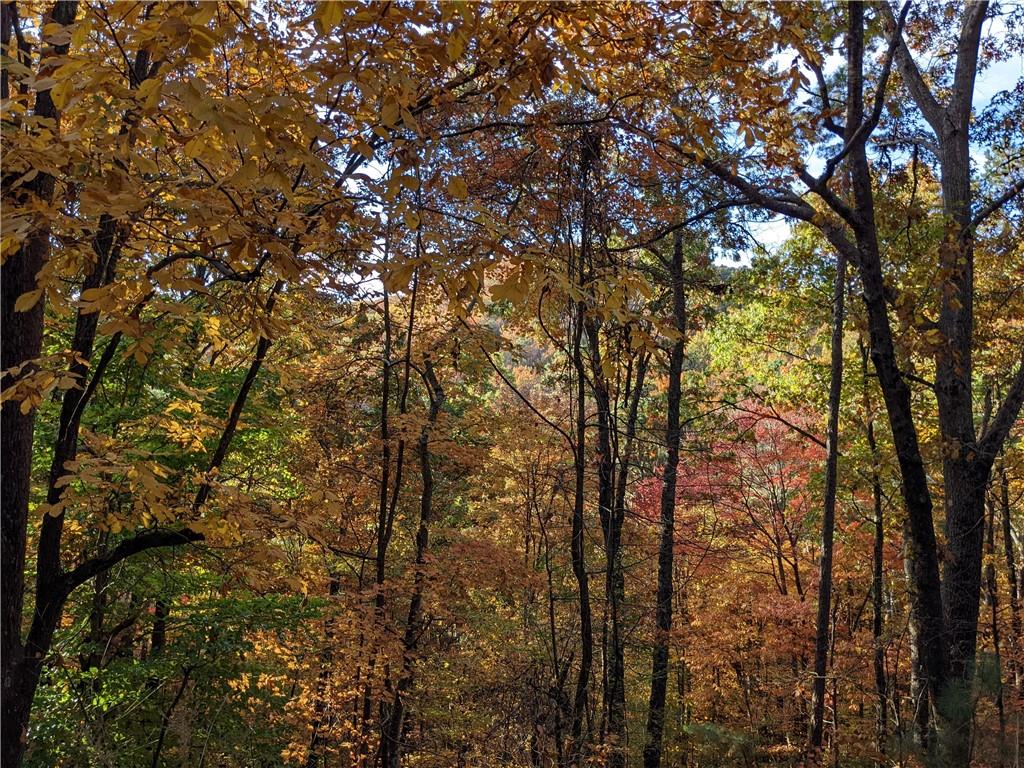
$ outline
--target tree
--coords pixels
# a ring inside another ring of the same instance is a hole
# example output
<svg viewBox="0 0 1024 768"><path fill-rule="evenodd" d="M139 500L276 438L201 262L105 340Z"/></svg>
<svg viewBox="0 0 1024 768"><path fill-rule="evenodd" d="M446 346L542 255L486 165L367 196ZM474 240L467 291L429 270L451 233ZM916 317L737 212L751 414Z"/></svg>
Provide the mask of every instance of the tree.
<svg viewBox="0 0 1024 768"><path fill-rule="evenodd" d="M1019 84L988 98L974 85L986 68L1024 50L1017 10L986 5L502 3L78 3L4 1L2 11L3 572L3 760L14 765L224 765L387 766L752 765L827 758L841 764L998 764L1020 729L1014 711L1021 676L1019 598L1022 261Z"/></svg>

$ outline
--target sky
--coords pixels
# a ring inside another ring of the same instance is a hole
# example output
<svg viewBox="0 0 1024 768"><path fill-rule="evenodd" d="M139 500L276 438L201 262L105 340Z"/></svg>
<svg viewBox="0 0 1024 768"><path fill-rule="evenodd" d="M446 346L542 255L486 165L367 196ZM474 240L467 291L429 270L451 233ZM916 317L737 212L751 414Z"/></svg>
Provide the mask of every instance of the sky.
<svg viewBox="0 0 1024 768"><path fill-rule="evenodd" d="M975 109L979 111L985 108L997 93L1012 89L1024 75L1024 56L1017 54L1005 60L996 62L980 73L976 81L974 101ZM775 250L788 239L791 225L780 215L767 222L749 224L748 229L756 240L764 247L771 251ZM989 28L984 32L988 36L1005 34L1005 28L1002 17L996 17L989 22ZM820 158L810 158L808 162L809 170L814 173L820 170L821 164ZM841 56L835 55L832 61L826 63L826 69L830 71L841 64ZM745 254L742 261L749 262L750 254ZM980 161L984 158L976 154L974 160Z"/></svg>

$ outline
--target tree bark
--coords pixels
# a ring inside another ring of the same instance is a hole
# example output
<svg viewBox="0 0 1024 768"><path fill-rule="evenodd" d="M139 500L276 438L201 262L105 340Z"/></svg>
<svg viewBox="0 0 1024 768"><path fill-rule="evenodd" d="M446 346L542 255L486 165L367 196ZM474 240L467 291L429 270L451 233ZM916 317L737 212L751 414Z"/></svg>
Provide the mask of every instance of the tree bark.
<svg viewBox="0 0 1024 768"><path fill-rule="evenodd" d="M1008 600L1010 611L1011 628L1010 639L1010 661L1009 666L1018 699L1021 694L1021 668L1019 659L1021 635L1022 629L1019 602L1019 574L1014 550L1013 531L1010 512L1009 489L1009 481L1006 470L1005 463L1001 461L998 469L999 485L999 502L1001 513L1001 523L1008 587Z"/></svg>
<svg viewBox="0 0 1024 768"><path fill-rule="evenodd" d="M911 618L919 645L921 671L926 675L920 682L929 690L941 690L948 678L949 664L932 502L912 409L910 391L898 366L888 313L874 210L872 179L864 142L856 142L849 153L850 171L856 211L855 233L860 274L871 342L871 356L883 395L902 478L902 491L907 510L906 549L910 586ZM849 4L847 124L859 126L863 120L864 6L855 2Z"/></svg>
<svg viewBox="0 0 1024 768"><path fill-rule="evenodd" d="M999 603L995 565L996 554L995 550L996 500L989 494L989 512L986 525L986 563L985 567L986 599L989 610L990 631L993 650L996 679L995 704L996 702L998 730L998 765L1002 768L1006 751L1006 716L1003 686L1001 635L999 623Z"/></svg>
<svg viewBox="0 0 1024 768"><path fill-rule="evenodd" d="M582 296L573 303L571 356L575 377L575 389L574 500L571 524L571 554L572 568L578 587L581 652L571 720L570 743L567 758L570 765L577 766L582 763L584 749L583 740L583 720L588 702L589 685L593 660L593 634L588 575L585 562L586 389L586 371L583 358L582 345L586 322L586 303ZM586 282L590 260L592 221L592 201L589 189L589 181L600 152L600 138L586 132L581 139L581 171L583 195L581 222L580 248L575 260L575 277L581 289Z"/></svg>
<svg viewBox="0 0 1024 768"><path fill-rule="evenodd" d="M883 765L887 750L888 732L888 703L889 697L886 670L885 648L882 641L884 626L883 604L884 598L884 544L885 538L883 497L880 472L880 456L874 429L874 414L870 394L868 374L868 352L862 341L857 340L860 353L866 435L871 458L871 476L874 534L872 560L872 615L873 662L877 703L876 722L876 747L882 758L878 764Z"/></svg>
<svg viewBox="0 0 1024 768"><path fill-rule="evenodd" d="M402 672L396 684L387 731L381 745L382 763L386 768L400 768L402 753L402 736L406 710L405 696L415 683L414 657L424 628L422 611L425 576L424 572L429 549L429 535L433 514L433 500L435 484L430 459L430 430L435 426L444 402L444 392L436 378L431 361L427 358L424 362L424 377L428 392L429 403L428 422L422 431L417 445L422 481L422 488L420 500L420 518L415 541L415 568L413 594L410 600L405 631L403 635L403 655Z"/></svg>
<svg viewBox="0 0 1024 768"><path fill-rule="evenodd" d="M622 571L621 541L624 516L616 502L616 480L615 465L619 458L612 439L613 415L608 382L603 372L600 346L600 327L595 319L587 318L584 324L588 340L592 387L598 418L597 442L598 462L598 505L605 545L605 586L610 632L605 650L606 659L605 706L604 715L611 740L608 753L608 767L613 768L624 768L626 756L624 750L625 726L624 652L620 620L620 610L624 595L624 575Z"/></svg>
<svg viewBox="0 0 1024 768"><path fill-rule="evenodd" d="M325 741L323 731L327 724L328 696L329 683L332 671L334 648L335 621L333 616L328 616L324 623L324 645L313 697L313 717L311 723L311 735L305 763L306 768L314 768L321 763L321 745ZM332 573L329 578L328 595L330 599L339 594L341 585L340 579ZM329 606L327 610L332 611L333 607Z"/></svg>
<svg viewBox="0 0 1024 768"><path fill-rule="evenodd" d="M0 552L3 584L0 613L0 677L2 684L2 726L0 730L0 763L15 768L21 764L32 701L45 651L26 648L22 636L28 513L30 499L35 407L22 411L22 401L8 398L2 405L0 440L0 495L2 499L2 520ZM40 355L43 335L45 291L41 291L33 306L21 312L14 307L21 296L37 290L37 276L50 257L50 218L42 216L19 248L0 265L0 276L3 332L0 336L0 370L5 371L0 387L5 391L33 370L33 363ZM56 182L50 173L41 172L8 202L28 203L35 199L44 208L52 203ZM56 2L44 15L43 22L69 26L76 18L78 2ZM18 22L14 3L3 3L0 7L3 49L7 52ZM60 114L47 89L38 91L33 111L37 117L53 120L59 131ZM39 59L38 77L50 72L49 57ZM53 57L66 55L69 45L53 46ZM8 72L3 73L4 98L9 95ZM7 182L4 178L4 194L7 198ZM19 373L6 373L18 367Z"/></svg>
<svg viewBox="0 0 1024 768"><path fill-rule="evenodd" d="M829 651L829 635L831 624L831 603L835 515L837 491L839 414L841 399L843 368L843 348L844 301L846 285L846 257L841 251L837 256L832 322L830 379L826 452L827 450L821 540L821 548L813 681L809 749L812 759L818 759L822 745L825 703L826 673Z"/></svg>
<svg viewBox="0 0 1024 768"><path fill-rule="evenodd" d="M669 672L669 646L672 623L674 528L680 433L681 378L685 349L686 315L686 300L683 270L683 251L681 234L676 232L669 272L672 296L672 316L674 329L678 334L671 348L668 376L666 439L666 457L661 498L656 610L651 682L646 733L647 738L643 754L644 768L660 768L662 758L665 715L665 705Z"/></svg>

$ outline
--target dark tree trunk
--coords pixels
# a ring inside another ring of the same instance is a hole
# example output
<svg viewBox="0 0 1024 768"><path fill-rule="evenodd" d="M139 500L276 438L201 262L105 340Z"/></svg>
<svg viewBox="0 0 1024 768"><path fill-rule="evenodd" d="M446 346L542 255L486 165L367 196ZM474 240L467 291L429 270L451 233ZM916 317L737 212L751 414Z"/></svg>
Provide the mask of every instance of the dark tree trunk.
<svg viewBox="0 0 1024 768"><path fill-rule="evenodd" d="M999 480L999 497L1001 513L1001 522L1008 587L1008 597L1011 624L1010 643L1010 666L1017 697L1021 696L1021 671L1019 657L1022 627L1019 605L1019 577L1014 547L1009 498L1009 482L1004 462L1000 462L998 474Z"/></svg>
<svg viewBox="0 0 1024 768"><path fill-rule="evenodd" d="M1003 688L1001 636L999 622L999 604L995 561L996 557L995 544L996 506L995 499L989 494L989 513L986 525L986 563L985 567L986 599L989 610L989 620L994 659L996 679L995 699L998 725L998 765L1002 768L1007 745L1006 738L1006 717Z"/></svg>
<svg viewBox="0 0 1024 768"><path fill-rule="evenodd" d="M435 484L430 459L430 430L436 423L444 402L444 393L437 380L430 359L425 359L424 364L424 376L430 402L427 426L423 429L417 446L422 480L422 490L420 500L420 518L415 541L415 569L413 593L410 600L405 631L403 637L403 655L402 672L396 684L387 731L382 742L382 765L386 768L400 768L402 752L402 738L407 706L404 698L415 682L414 658L424 629L422 608L425 576L424 572L429 548L429 533L433 515L433 500Z"/></svg>
<svg viewBox="0 0 1024 768"><path fill-rule="evenodd" d="M334 649L333 644L335 632L333 616L328 616L324 625L324 646L313 697L313 717L311 723L310 743L305 764L306 768L314 768L321 763L321 745L325 741L323 730L327 724L328 690L332 670ZM341 580L332 574L329 580L328 595L333 598L340 592ZM328 606L329 611L334 609Z"/></svg>
<svg viewBox="0 0 1024 768"><path fill-rule="evenodd" d="M909 602L908 611L908 642L910 654L910 678L909 691L912 710L912 738L917 747L926 752L931 749L931 703L932 695L928 683L928 674L924 667L924 644L921 634L922 623L914 596L914 565L911 552L911 535L906 524L903 532L904 548L903 557Z"/></svg>
<svg viewBox="0 0 1024 768"><path fill-rule="evenodd" d="M625 734L624 650L620 621L621 604L624 598L624 575L622 571L621 540L624 515L616 502L616 478L614 469L617 461L617 441L613 444L613 415L608 383L603 371L600 346L600 328L596 320L588 318L585 325L588 341L592 386L598 417L597 443L598 461L598 503L606 554L605 571L605 586L610 631L605 644L605 709L603 714L611 740L608 756L608 765L612 768L624 768L625 762L624 742Z"/></svg>
<svg viewBox="0 0 1024 768"><path fill-rule="evenodd" d="M154 621L151 638L151 654L158 654L163 650L166 644L166 637L167 623L170 613L170 607L168 603L165 599L158 599L155 604L154 617Z"/></svg>
<svg viewBox="0 0 1024 768"><path fill-rule="evenodd" d="M873 613L872 620L873 662L877 703L876 722L876 747L882 758L878 765L884 765L888 738L888 703L889 697L886 670L886 656L882 638L884 627L883 603L884 599L884 544L885 538L883 496L880 472L880 457L874 427L874 414L870 394L868 371L868 352L860 339L858 345L860 353L863 388L863 400L866 424L866 435L871 458L871 477L874 532L872 562L872 585L871 594Z"/></svg>
<svg viewBox="0 0 1024 768"><path fill-rule="evenodd" d="M2 682L2 726L0 730L0 762L11 768L18 768L24 755L26 731L33 699L48 642L42 647L27 647L22 638L28 511L30 498L35 408L27 401L8 399L2 405L0 440L0 495L2 499L2 521L0 551L3 584L0 613L0 678ZM50 256L50 229L48 217L43 216L16 252L7 257L0 269L3 332L0 336L0 370L6 371L23 366L18 374L5 374L0 386L5 391L31 370L41 351L46 292L41 291L32 306L20 312L14 307L20 297L37 290L37 276ZM35 200L44 208L52 202L55 189L54 177L42 171L15 194L20 204ZM44 16L43 23L72 24L77 13L77 2L56 2ZM0 23L3 48L8 51L17 22L13 3L2 3ZM33 114L54 121L59 128L60 115L47 89L37 92ZM68 44L53 46L53 57L67 54ZM48 59L42 59L37 76L48 74L50 65ZM51 618L53 606L45 602L36 609ZM6 71L3 80L4 98L10 94ZM4 178L4 198L8 195Z"/></svg>
<svg viewBox="0 0 1024 768"><path fill-rule="evenodd" d="M813 680L809 749L813 760L818 758L822 745L825 703L826 673L830 642L833 553L838 467L839 412L841 399L843 368L843 351L842 346L846 281L846 258L840 251L837 256L831 340L831 356L827 435L827 451L821 539L821 550Z"/></svg>
<svg viewBox="0 0 1024 768"><path fill-rule="evenodd" d="M940 690L948 679L949 664L932 502L912 409L910 390L898 366L888 313L874 210L872 179L864 142L855 142L848 155L856 215L854 229L857 245L856 250L871 343L871 356L883 395L902 478L902 491L907 511L906 561L908 568L912 630L918 641L920 668L924 676L921 682L928 690ZM864 5L849 2L847 125L860 126L864 119L863 89Z"/></svg>
<svg viewBox="0 0 1024 768"><path fill-rule="evenodd" d="M573 702L568 759L569 765L576 766L582 762L582 724L588 697L589 684L593 658L593 636L588 574L585 562L585 528L584 511L585 489L585 448L586 420L585 371L581 347L585 310L581 301L576 304L572 351L575 371L575 394L576 426L574 461L574 500L571 524L571 554L572 568L578 587L580 634L581 648L579 669Z"/></svg>
<svg viewBox="0 0 1024 768"><path fill-rule="evenodd" d="M581 653L580 665L572 707L568 759L570 765L578 765L582 758L582 722L586 705L592 660L592 623L588 575L586 570L584 540L585 448L586 419L585 414L585 375L580 348L584 310L580 304L576 311L576 326L573 339L573 352L576 381L575 405L576 413L576 429L574 459L574 499L571 523L571 554L572 568L578 589Z"/></svg>
<svg viewBox="0 0 1024 768"><path fill-rule="evenodd" d="M1021 408L1024 369L1018 371L1014 384L989 427L980 438L976 434L972 385L974 275L973 271L974 227L969 132L982 26L988 10L988 2L970 2L963 9L952 82L946 102L941 104L927 85L900 36L895 56L910 94L938 140L941 191L948 232L938 254L942 280L938 326L942 341L936 353L935 389L943 446L943 473L948 557L944 558L942 600L945 609L948 676L937 685L935 706L941 718L940 743L946 763L960 767L969 764L973 705L971 700L981 595L984 522L984 500L993 462Z"/></svg>
<svg viewBox="0 0 1024 768"><path fill-rule="evenodd" d="M679 335L672 345L668 372L667 417L665 445L666 455L661 501L655 631L652 658L651 689L648 710L646 741L643 754L644 768L660 768L661 763L665 718L665 707L669 669L669 647L672 617L674 538L674 527L680 434L681 377L685 350L686 300L683 270L683 251L681 234L676 232L669 273L672 296L672 316L674 328Z"/></svg>
<svg viewBox="0 0 1024 768"><path fill-rule="evenodd" d="M177 691L166 711L163 713L157 741L153 753L151 763L151 768L157 768L160 762L160 758L173 713L187 689L193 667L185 667L183 671L183 675Z"/></svg>

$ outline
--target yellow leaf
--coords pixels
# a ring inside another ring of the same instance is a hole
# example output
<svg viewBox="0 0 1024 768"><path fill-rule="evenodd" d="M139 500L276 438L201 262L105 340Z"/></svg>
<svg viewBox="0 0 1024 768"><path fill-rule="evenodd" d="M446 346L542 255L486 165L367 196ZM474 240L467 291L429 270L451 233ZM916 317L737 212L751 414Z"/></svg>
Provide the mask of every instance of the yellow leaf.
<svg viewBox="0 0 1024 768"><path fill-rule="evenodd" d="M31 309L38 302L42 295L42 289L37 289L23 294L16 300L14 308L16 312L25 312Z"/></svg>
<svg viewBox="0 0 1024 768"><path fill-rule="evenodd" d="M329 0L318 4L315 19L315 23L320 34L325 34L335 28L342 20L344 16L344 6L342 2L338 1Z"/></svg>
<svg viewBox="0 0 1024 768"><path fill-rule="evenodd" d="M400 117L400 108L397 102L392 99L388 99L384 104L381 113L381 120L384 125L389 126L394 126L398 121Z"/></svg>
<svg viewBox="0 0 1024 768"><path fill-rule="evenodd" d="M462 33L456 32L449 37L446 47L446 50L449 60L453 62L459 58L465 49L466 40Z"/></svg>
<svg viewBox="0 0 1024 768"><path fill-rule="evenodd" d="M278 170L274 169L267 172L263 175L263 179L267 186L271 187L278 190L287 195L291 194L292 183L284 173Z"/></svg>
<svg viewBox="0 0 1024 768"><path fill-rule="evenodd" d="M187 143L184 148L185 155L190 158L196 158L201 156L206 145L206 140L207 132L196 136Z"/></svg>
<svg viewBox="0 0 1024 768"><path fill-rule="evenodd" d="M232 184L236 186L244 186L249 184L259 176L259 169L257 161L253 159L245 162L240 167L233 175L231 179Z"/></svg>
<svg viewBox="0 0 1024 768"><path fill-rule="evenodd" d="M71 36L71 46L76 50L82 47L88 38L90 27L88 17L86 17L76 23L74 31Z"/></svg>
<svg viewBox="0 0 1024 768"><path fill-rule="evenodd" d="M92 302L99 300L106 294L106 290L103 288L92 288L83 290L80 295L80 299L83 301Z"/></svg>
<svg viewBox="0 0 1024 768"><path fill-rule="evenodd" d="M57 109L63 109L66 105L70 98L72 93L72 83L68 78L56 84L50 91L50 95L53 102Z"/></svg>
<svg viewBox="0 0 1024 768"><path fill-rule="evenodd" d="M517 303L523 300L525 295L517 279L511 279L503 283L499 283L491 286L489 290L491 297L494 301L506 300L513 303Z"/></svg>
<svg viewBox="0 0 1024 768"><path fill-rule="evenodd" d="M137 168L145 174L154 174L158 173L159 169L158 165L151 159L139 153L133 153L133 159Z"/></svg>
<svg viewBox="0 0 1024 768"><path fill-rule="evenodd" d="M138 98L142 100L147 110L155 108L160 98L163 81L157 78L151 78L144 81L137 89Z"/></svg>

